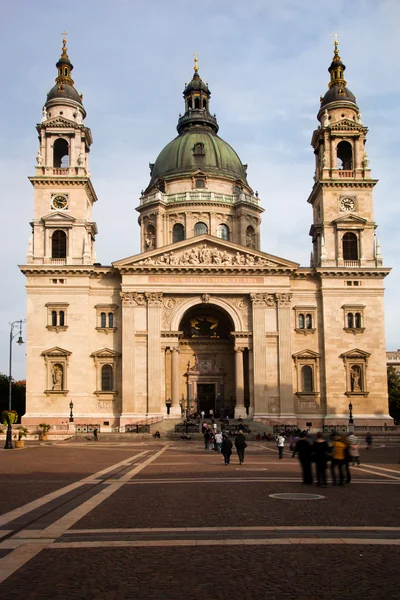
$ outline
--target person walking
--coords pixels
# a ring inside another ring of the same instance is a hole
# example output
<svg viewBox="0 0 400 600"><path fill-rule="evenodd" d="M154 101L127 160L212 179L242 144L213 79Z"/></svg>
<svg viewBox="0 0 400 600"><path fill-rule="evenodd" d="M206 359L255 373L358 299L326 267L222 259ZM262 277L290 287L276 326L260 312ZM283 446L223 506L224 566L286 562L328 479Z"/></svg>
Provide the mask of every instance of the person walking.
<svg viewBox="0 0 400 600"><path fill-rule="evenodd" d="M339 473L339 485L342 486L344 481L343 467L345 464L346 444L337 434L333 440L331 445L332 447L331 473L332 479L332 485L336 485L337 481L336 476L336 469Z"/></svg>
<svg viewBox="0 0 400 600"><path fill-rule="evenodd" d="M239 459L240 464L243 464L244 461L245 449L247 446L243 432L241 429L235 439L235 445L236 449Z"/></svg>
<svg viewBox="0 0 400 600"><path fill-rule="evenodd" d="M326 488L327 486L326 473L327 463L329 459L329 452L330 452L328 443L324 439L322 432L317 432L316 439L313 445L312 450L316 466L317 486Z"/></svg>
<svg viewBox="0 0 400 600"><path fill-rule="evenodd" d="M221 433L219 432L218 431L215 435L215 442L217 451L220 455L221 451L221 448L223 440L223 437Z"/></svg>
<svg viewBox="0 0 400 600"><path fill-rule="evenodd" d="M349 439L349 445L350 455L352 462L352 466L356 466L354 465L360 466L360 461L359 442L357 436L352 433L349 436L348 441Z"/></svg>
<svg viewBox="0 0 400 600"><path fill-rule="evenodd" d="M372 448L373 439L371 433L369 432L368 431L365 438L366 446L366 450L368 450Z"/></svg>
<svg viewBox="0 0 400 600"><path fill-rule="evenodd" d="M283 454L285 443L285 438L283 434L281 432L277 437L277 444L279 456L279 459L283 459Z"/></svg>
<svg viewBox="0 0 400 600"><path fill-rule="evenodd" d="M233 446L231 441L228 436L229 435L225 435L222 442L221 447L221 451L224 457L224 461L225 465L229 465L230 463L230 459L232 452L232 448Z"/></svg>
<svg viewBox="0 0 400 600"><path fill-rule="evenodd" d="M93 431L94 441L98 441L98 429L96 428L95 427Z"/></svg>
<svg viewBox="0 0 400 600"><path fill-rule="evenodd" d="M313 483L313 478L311 465L312 451L311 446L306 436L305 432L300 433L300 438L297 442L292 456L293 457L297 455L302 468L303 484L312 485Z"/></svg>
<svg viewBox="0 0 400 600"><path fill-rule="evenodd" d="M210 433L208 429L206 429L204 433L204 436L205 450L209 450L210 448L210 441L211 437Z"/></svg>

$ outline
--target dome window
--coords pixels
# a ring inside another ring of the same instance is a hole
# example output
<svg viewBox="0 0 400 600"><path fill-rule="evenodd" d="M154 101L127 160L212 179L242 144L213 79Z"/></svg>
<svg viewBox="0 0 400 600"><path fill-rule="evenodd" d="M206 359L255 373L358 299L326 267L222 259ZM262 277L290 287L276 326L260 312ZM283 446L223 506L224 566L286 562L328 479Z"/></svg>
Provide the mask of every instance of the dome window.
<svg viewBox="0 0 400 600"><path fill-rule="evenodd" d="M173 243L175 243L181 241L185 239L185 232L184 225L180 223L176 223L173 228Z"/></svg>
<svg viewBox="0 0 400 600"><path fill-rule="evenodd" d="M217 237L225 240L229 241L229 227L225 224L220 224L217 228Z"/></svg>
<svg viewBox="0 0 400 600"><path fill-rule="evenodd" d="M195 184L196 188L205 188L205 179L203 178L196 178L196 180Z"/></svg>
<svg viewBox="0 0 400 600"><path fill-rule="evenodd" d="M208 234L208 229L207 225L203 222L199 222L195 224L194 231L194 235L197 236L205 234Z"/></svg>
<svg viewBox="0 0 400 600"><path fill-rule="evenodd" d="M204 144L200 142L195 144L194 143L193 151L193 155L196 156L205 156L204 145Z"/></svg>

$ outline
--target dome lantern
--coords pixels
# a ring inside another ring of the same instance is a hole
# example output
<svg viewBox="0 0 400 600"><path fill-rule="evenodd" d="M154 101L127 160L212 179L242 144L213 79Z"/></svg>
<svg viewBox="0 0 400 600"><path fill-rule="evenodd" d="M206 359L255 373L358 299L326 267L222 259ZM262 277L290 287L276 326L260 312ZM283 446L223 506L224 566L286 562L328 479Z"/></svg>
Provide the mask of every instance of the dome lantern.
<svg viewBox="0 0 400 600"><path fill-rule="evenodd" d="M185 102L185 114L179 118L177 129L179 134L193 127L202 127L211 128L216 134L219 128L217 122L216 117L211 115L209 111L209 105L211 93L206 82L204 83L199 74L197 53L194 54L194 73L191 81L185 87L183 94Z"/></svg>
<svg viewBox="0 0 400 600"><path fill-rule="evenodd" d="M335 34L334 49L334 56L328 70L330 74L330 81L328 85L328 90L325 95L321 99L321 109L332 102L339 102L352 103L354 109L355 107L358 111L355 95L346 87L347 83L344 78L344 72L346 67L341 60L339 53L337 34Z"/></svg>

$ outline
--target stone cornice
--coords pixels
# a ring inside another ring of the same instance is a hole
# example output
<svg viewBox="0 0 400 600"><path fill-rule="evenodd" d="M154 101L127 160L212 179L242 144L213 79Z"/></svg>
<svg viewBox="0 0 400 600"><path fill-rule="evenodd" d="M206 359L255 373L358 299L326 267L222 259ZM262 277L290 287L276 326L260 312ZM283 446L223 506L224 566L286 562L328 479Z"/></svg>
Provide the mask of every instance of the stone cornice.
<svg viewBox="0 0 400 600"><path fill-rule="evenodd" d="M45 175L41 176L27 177L34 187L55 187L59 188L60 186L65 187L83 186L92 204L98 200L96 193L89 177L75 176L50 176Z"/></svg>
<svg viewBox="0 0 400 600"><path fill-rule="evenodd" d="M60 277L68 275L86 275L92 278L108 276L118 275L118 271L112 267L95 267L92 265L61 265L39 264L30 264L26 265L17 265L23 274L27 276L48 275Z"/></svg>
<svg viewBox="0 0 400 600"><path fill-rule="evenodd" d="M361 179L347 178L345 179L339 179L319 180L315 183L311 192L307 200L308 203L313 204L315 200L322 188L334 188L355 189L364 189L373 188L379 181L375 179Z"/></svg>
<svg viewBox="0 0 400 600"><path fill-rule="evenodd" d="M180 275L187 274L188 276L201 274L210 275L225 275L236 274L249 276L250 275L268 275L272 274L289 275L293 273L294 269L282 267L239 266L221 265L210 266L200 265L177 266L173 265L133 265L117 268L120 273L125 275L130 273L141 274L150 274L159 275L157 274Z"/></svg>
<svg viewBox="0 0 400 600"><path fill-rule="evenodd" d="M315 267L315 273L322 277L344 277L342 276L359 278L368 277L383 278L387 276L390 272L392 268L383 268L379 267L375 268L361 267L356 268L342 267Z"/></svg>

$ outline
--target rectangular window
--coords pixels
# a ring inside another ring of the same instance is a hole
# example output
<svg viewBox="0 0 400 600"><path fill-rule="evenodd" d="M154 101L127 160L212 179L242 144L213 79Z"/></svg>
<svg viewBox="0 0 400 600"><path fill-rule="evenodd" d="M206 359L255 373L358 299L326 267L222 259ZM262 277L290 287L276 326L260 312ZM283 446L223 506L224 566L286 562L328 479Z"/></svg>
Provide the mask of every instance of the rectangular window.
<svg viewBox="0 0 400 600"><path fill-rule="evenodd" d="M96 312L96 328L98 331L102 331L106 332L110 330L114 330L117 329L117 317L116 315L119 307L115 304L98 304L95 306Z"/></svg>
<svg viewBox="0 0 400 600"><path fill-rule="evenodd" d="M58 331L62 331L67 329L67 309L69 305L68 303L46 303L47 313L47 329L52 330Z"/></svg>

